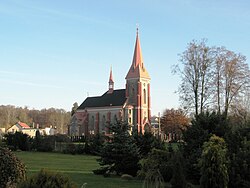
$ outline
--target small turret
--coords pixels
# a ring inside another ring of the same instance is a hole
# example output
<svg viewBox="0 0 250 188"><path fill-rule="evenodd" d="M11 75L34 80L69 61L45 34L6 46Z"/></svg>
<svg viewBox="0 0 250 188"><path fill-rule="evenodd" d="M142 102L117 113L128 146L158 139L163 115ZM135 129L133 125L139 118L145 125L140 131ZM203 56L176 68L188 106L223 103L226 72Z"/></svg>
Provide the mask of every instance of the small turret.
<svg viewBox="0 0 250 188"><path fill-rule="evenodd" d="M114 88L114 84L112 72L112 68L111 66L110 70L109 83L108 81L109 85L109 87L108 90L109 88L108 93L113 93Z"/></svg>

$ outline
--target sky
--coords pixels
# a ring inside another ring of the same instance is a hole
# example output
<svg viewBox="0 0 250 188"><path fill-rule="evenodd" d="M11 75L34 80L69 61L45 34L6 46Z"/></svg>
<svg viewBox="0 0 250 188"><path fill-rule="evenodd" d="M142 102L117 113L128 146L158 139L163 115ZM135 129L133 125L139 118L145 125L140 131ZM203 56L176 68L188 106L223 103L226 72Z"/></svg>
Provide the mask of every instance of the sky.
<svg viewBox="0 0 250 188"><path fill-rule="evenodd" d="M178 75L172 75L172 66L179 63L180 55L187 48L187 44L193 40L199 40L206 38L209 46L224 46L228 49L246 56L249 65L250 51L250 1L246 0L134 0L52 0L0 0L0 105L11 105L39 109L54 107L70 111L74 102L81 104L87 96L100 96L108 89L108 82L110 67L112 66L115 89L125 89L125 77L132 62L137 26L139 30L139 34L144 63L151 77L151 94L152 114L155 115L167 109L179 107L179 99L177 91L180 84L180 79Z"/></svg>

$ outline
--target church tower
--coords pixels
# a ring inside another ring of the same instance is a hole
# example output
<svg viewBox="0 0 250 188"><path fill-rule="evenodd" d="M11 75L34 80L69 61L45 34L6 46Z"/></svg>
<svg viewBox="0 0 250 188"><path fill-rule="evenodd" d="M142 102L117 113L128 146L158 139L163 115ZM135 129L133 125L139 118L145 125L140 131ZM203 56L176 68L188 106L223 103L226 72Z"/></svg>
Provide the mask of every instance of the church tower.
<svg viewBox="0 0 250 188"><path fill-rule="evenodd" d="M132 64L127 74L126 79L126 96L128 100L128 105L133 106L133 125L139 130L137 131L143 133L148 130L149 130L150 126L151 109L150 104L150 77L144 65L140 44L139 36L138 32L138 28L137 27L136 39L134 53L133 57Z"/></svg>

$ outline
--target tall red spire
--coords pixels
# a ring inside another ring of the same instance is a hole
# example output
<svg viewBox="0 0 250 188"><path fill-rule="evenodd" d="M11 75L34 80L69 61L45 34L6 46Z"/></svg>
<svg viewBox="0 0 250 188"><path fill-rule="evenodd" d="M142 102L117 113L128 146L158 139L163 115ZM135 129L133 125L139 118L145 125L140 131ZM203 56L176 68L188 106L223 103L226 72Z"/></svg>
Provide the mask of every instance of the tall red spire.
<svg viewBox="0 0 250 188"><path fill-rule="evenodd" d="M112 66L110 69L109 83L109 88L108 93L112 93L114 89L114 84L112 72Z"/></svg>
<svg viewBox="0 0 250 188"><path fill-rule="evenodd" d="M137 27L136 38L135 47L134 52L132 64L130 68L128 73L127 74L126 79L131 78L140 78L138 77L150 78L150 77L147 71L144 66L142 54L141 50L139 36L138 29Z"/></svg>

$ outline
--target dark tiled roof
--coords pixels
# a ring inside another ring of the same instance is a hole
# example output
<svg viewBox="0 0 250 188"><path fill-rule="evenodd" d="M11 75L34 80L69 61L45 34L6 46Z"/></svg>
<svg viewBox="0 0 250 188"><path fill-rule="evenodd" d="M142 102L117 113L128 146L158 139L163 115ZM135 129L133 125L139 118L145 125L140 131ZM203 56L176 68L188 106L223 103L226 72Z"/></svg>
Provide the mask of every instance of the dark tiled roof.
<svg viewBox="0 0 250 188"><path fill-rule="evenodd" d="M121 106L125 103L126 99L126 93L125 89L122 89L118 90L114 90L113 93L111 93L105 92L102 96L94 97L87 97L83 103L77 108L79 109L84 109L87 107L99 107L116 106Z"/></svg>

